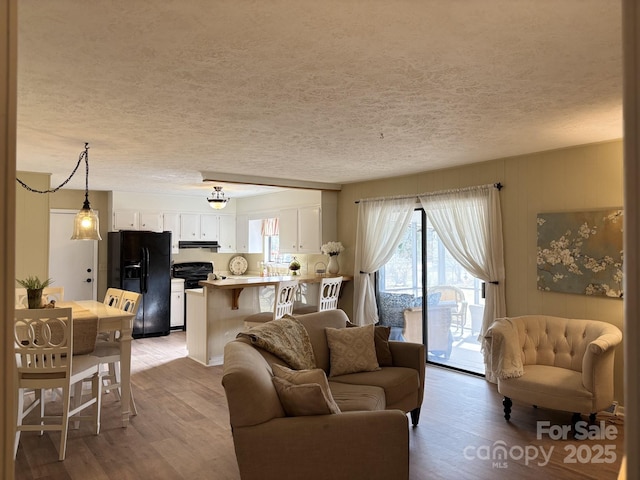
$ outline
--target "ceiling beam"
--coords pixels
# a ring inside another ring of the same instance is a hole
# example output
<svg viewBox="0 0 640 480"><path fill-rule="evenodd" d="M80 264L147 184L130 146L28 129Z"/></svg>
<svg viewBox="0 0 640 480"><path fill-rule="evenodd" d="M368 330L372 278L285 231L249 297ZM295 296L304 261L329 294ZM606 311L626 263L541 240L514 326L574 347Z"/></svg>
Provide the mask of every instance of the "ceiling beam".
<svg viewBox="0 0 640 480"><path fill-rule="evenodd" d="M270 177L255 176L203 171L201 174L204 182L219 182L254 185L269 186L288 188L293 188L332 191L341 191L342 185L340 184L306 181L291 179L285 179Z"/></svg>

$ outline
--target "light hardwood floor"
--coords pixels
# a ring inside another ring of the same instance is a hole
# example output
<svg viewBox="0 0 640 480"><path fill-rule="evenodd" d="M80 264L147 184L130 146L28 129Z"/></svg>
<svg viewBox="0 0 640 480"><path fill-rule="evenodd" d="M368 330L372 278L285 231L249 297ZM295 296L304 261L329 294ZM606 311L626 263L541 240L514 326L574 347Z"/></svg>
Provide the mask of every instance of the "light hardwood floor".
<svg viewBox="0 0 640 480"><path fill-rule="evenodd" d="M132 381L139 414L126 430L120 427L118 406L113 394L104 395L101 434L95 437L87 424L69 432L66 461L57 461L57 433L50 432L41 437L34 433L23 433L16 461L16 479L104 480L151 479L157 480L240 479L234 454L224 391L221 384L222 367L205 367L187 358L184 332L176 332L167 337L135 340L133 344ZM597 416L617 432L616 440L551 440L546 436L536 439L536 421L549 421L552 426L570 422L570 414L539 409L520 404L514 405L511 423L506 423L502 416L501 398L493 386L480 378L428 366L423 407L419 426L410 430L410 474L412 480L435 479L616 479L623 451L623 426L620 417ZM518 455L527 451L540 453L540 447L546 452L553 449L548 465L540 466L541 456L528 462ZM486 452L496 453L496 442L504 442L509 453L504 461L483 459ZM594 463L599 459L615 456L614 463ZM564 463L574 458L578 463Z"/></svg>

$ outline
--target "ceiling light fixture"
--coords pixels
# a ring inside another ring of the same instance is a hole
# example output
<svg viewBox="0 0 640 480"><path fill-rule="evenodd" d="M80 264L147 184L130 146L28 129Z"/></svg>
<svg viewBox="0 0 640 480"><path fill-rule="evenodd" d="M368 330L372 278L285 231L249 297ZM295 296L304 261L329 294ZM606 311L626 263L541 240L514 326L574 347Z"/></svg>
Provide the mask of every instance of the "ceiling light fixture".
<svg viewBox="0 0 640 480"><path fill-rule="evenodd" d="M207 200L212 208L217 210L222 209L225 207L229 199L224 196L226 195L222 191L222 187L218 186L214 186L214 190L211 195Z"/></svg>
<svg viewBox="0 0 640 480"><path fill-rule="evenodd" d="M43 190L38 190L30 187L16 177L17 182L23 187L30 192L43 194L48 193L54 193L68 183L78 170L80 164L84 159L85 165L85 199L82 208L76 215L74 221L74 231L71 240L102 240L99 231L99 220L97 215L91 208L88 196L88 179L89 173L88 154L89 144L85 142L85 149L80 155L77 164L69 176L57 187L53 189Z"/></svg>

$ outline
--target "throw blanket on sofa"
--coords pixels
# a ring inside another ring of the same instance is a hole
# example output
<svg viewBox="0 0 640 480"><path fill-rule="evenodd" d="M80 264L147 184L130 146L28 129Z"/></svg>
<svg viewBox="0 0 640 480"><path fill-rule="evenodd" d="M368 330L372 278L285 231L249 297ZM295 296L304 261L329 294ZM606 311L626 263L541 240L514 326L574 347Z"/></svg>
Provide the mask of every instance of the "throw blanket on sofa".
<svg viewBox="0 0 640 480"><path fill-rule="evenodd" d="M524 372L519 344L517 328L509 318L500 318L495 320L489 328L485 337L485 357L488 362L487 367L494 379L505 379L523 376Z"/></svg>
<svg viewBox="0 0 640 480"><path fill-rule="evenodd" d="M317 368L309 336L306 329L298 320L291 316L285 315L283 318L267 322L262 325L253 327L246 332L241 332L236 336L249 338L252 344L273 354L287 363L292 369L299 370Z"/></svg>

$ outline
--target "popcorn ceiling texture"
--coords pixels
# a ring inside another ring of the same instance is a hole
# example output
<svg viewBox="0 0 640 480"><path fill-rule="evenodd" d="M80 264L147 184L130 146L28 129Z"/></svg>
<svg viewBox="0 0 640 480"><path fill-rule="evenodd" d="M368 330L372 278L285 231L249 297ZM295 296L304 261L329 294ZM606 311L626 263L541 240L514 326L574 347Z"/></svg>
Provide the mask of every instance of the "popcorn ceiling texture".
<svg viewBox="0 0 640 480"><path fill-rule="evenodd" d="M339 183L411 173L537 151L622 137L622 78L620 2L612 0L486 0L475 2L443 0L418 1L290 0L257 1L189 0L115 0L107 2L77 0L19 1L18 112L18 170L53 172L52 185L67 177L86 141L90 143L91 189L203 193L200 170ZM83 174L70 184L83 189Z"/></svg>

